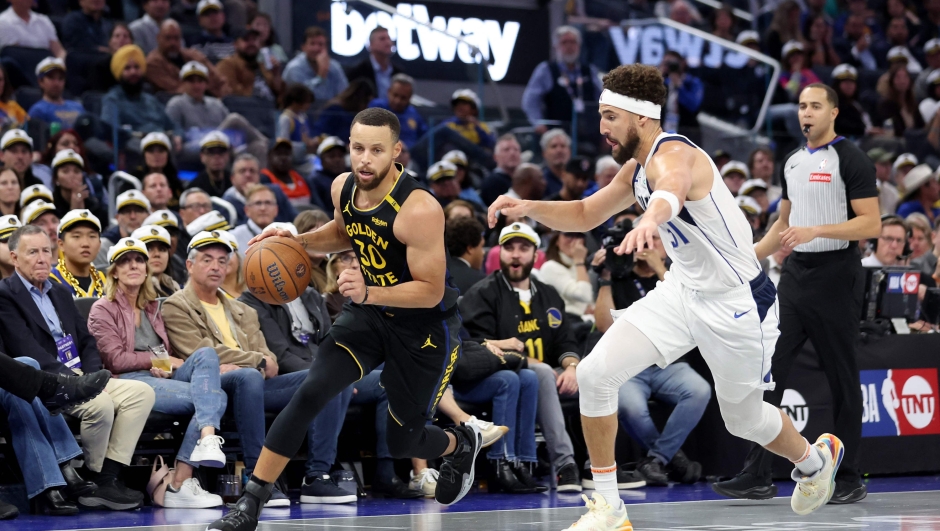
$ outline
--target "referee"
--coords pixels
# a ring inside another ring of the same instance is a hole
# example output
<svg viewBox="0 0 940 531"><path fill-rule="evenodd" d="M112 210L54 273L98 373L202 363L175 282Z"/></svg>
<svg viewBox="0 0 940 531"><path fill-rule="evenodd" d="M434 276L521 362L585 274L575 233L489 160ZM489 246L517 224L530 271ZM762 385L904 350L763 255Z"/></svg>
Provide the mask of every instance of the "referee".
<svg viewBox="0 0 940 531"><path fill-rule="evenodd" d="M800 95L798 116L807 144L788 156L785 162L779 218L755 248L761 261L784 246L793 250L783 269L778 289L780 332L772 362L772 375L777 387L764 400L779 407L794 360L808 338L812 341L832 392L836 432L844 443L845 456L836 478L836 487L831 503L843 504L859 501L868 494L860 479L857 459L861 436L862 402L856 356L864 281L857 240L879 237L881 224L874 165L854 143L835 134L834 123L839 110L836 92L827 85L815 83L806 87ZM731 498L764 499L774 497L778 490L772 482L772 454L755 445L747 457L744 470L732 479L712 484L714 492Z"/></svg>

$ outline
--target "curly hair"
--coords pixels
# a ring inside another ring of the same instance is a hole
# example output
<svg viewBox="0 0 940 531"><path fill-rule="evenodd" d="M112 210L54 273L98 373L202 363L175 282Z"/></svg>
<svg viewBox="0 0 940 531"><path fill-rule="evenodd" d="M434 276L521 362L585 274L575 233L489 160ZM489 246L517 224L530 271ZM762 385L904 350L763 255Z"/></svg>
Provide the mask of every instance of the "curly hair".
<svg viewBox="0 0 940 531"><path fill-rule="evenodd" d="M660 69L654 66L637 64L622 65L609 72L603 79L603 87L614 92L637 99L651 102L658 105L664 105L667 92Z"/></svg>

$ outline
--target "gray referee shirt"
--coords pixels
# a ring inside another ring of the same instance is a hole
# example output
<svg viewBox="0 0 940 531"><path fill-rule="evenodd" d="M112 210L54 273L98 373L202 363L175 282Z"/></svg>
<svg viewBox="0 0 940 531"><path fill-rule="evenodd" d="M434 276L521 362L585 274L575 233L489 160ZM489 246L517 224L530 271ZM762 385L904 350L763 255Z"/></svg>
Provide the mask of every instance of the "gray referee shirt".
<svg viewBox="0 0 940 531"><path fill-rule="evenodd" d="M838 136L831 142L817 148L803 147L789 155L785 161L782 185L782 198L792 202L788 225L798 227L839 224L854 218L855 214L851 206L851 200L873 197L878 197L874 166L866 154L850 141ZM797 252L821 252L845 249L856 242L826 238L817 238L812 241L794 247Z"/></svg>

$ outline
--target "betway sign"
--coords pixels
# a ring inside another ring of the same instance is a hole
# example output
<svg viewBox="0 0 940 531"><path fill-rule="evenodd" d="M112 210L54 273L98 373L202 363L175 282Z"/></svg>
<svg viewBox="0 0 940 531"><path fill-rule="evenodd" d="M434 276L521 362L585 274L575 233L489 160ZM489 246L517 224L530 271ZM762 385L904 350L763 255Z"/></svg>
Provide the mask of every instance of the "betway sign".
<svg viewBox="0 0 940 531"><path fill-rule="evenodd" d="M498 82L506 76L521 28L521 22L506 19L502 24L497 20L485 20L475 17L465 18L453 16L447 18L437 15L432 18L426 5L401 3L397 4L398 16L380 11L371 13L365 16L357 10L348 8L346 2L332 2L330 13L331 23L331 51L341 56L351 57L359 54L366 48L370 32L377 26L388 28L391 39L396 42L397 56L406 61L422 60L432 62L452 63L457 60L467 64L478 63L469 46L439 32L417 24L407 17L426 23L450 35L459 36L479 48L485 60L489 63L492 53L492 64L488 66L490 76Z"/></svg>
<svg viewBox="0 0 940 531"><path fill-rule="evenodd" d="M610 28L609 32L621 65L639 63L650 65L660 65L665 51L675 51L684 57L691 68L705 67L714 68L725 66L738 69L745 66L749 60L748 56L707 41L699 37L668 26L652 25L630 27L626 33L618 26Z"/></svg>

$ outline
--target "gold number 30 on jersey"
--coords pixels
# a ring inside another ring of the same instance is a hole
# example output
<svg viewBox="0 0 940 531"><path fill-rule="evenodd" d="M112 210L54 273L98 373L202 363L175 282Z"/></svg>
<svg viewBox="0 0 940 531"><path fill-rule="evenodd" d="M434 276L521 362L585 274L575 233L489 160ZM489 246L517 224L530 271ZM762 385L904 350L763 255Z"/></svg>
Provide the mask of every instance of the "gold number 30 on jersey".
<svg viewBox="0 0 940 531"><path fill-rule="evenodd" d="M371 267L380 270L386 268L386 262L376 247L371 244L366 244L360 240L354 239L353 241L359 246L359 254L360 260L365 267Z"/></svg>

